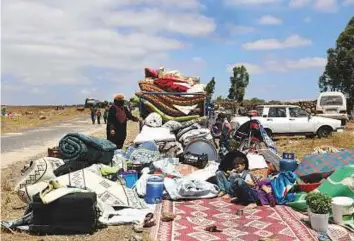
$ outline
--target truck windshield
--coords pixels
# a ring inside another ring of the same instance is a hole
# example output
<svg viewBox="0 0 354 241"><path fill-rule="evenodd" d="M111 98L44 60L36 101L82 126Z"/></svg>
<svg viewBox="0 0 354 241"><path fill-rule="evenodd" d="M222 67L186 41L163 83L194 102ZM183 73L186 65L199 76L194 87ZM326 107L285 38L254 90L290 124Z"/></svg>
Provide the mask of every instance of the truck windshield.
<svg viewBox="0 0 354 241"><path fill-rule="evenodd" d="M320 105L323 106L342 106L343 104L343 100L341 96L322 96L320 101Z"/></svg>

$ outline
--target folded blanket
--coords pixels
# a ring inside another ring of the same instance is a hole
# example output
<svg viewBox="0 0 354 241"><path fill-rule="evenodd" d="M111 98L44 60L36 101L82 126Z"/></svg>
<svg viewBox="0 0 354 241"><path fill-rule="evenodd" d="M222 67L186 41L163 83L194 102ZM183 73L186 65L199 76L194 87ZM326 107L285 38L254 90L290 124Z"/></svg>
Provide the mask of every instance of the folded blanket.
<svg viewBox="0 0 354 241"><path fill-rule="evenodd" d="M160 102L165 104L166 105L186 106L188 107L196 105L196 107L201 108L203 108L203 104L205 100L206 99L202 96L198 98L195 98L189 99L189 97L185 97L183 96L184 99L177 99L173 98L172 99L173 95L156 95L150 94L146 95L146 94L142 97L145 98L145 96L152 96L156 98ZM150 92L148 91L139 92L136 92L135 95L139 97L143 95L143 93Z"/></svg>
<svg viewBox="0 0 354 241"><path fill-rule="evenodd" d="M187 199L193 199L212 198L217 196L219 190L217 186L205 181L199 179L195 179L191 177L184 177L179 179L175 179L165 178L164 185L166 189L172 200Z"/></svg>
<svg viewBox="0 0 354 241"><path fill-rule="evenodd" d="M114 150L117 149L115 144L105 139L86 135L78 133L70 133L65 136L60 140L59 145L59 149L60 153L65 161L86 161L92 164L97 163L109 164L112 160L114 154Z"/></svg>
<svg viewBox="0 0 354 241"><path fill-rule="evenodd" d="M166 91L171 92L185 92L190 88L182 84L180 84L172 79L159 78L154 81L154 84Z"/></svg>
<svg viewBox="0 0 354 241"><path fill-rule="evenodd" d="M134 141L135 144L153 141L157 142L166 141L166 142L171 141L175 141L176 139L174 134L172 134L168 128L161 127L157 127L155 128L147 126L143 126L142 130L141 131L136 137Z"/></svg>
<svg viewBox="0 0 354 241"><path fill-rule="evenodd" d="M173 105L174 109L175 108L186 115L188 115L197 108L197 105L189 106L185 106ZM201 112L199 109L199 113Z"/></svg>
<svg viewBox="0 0 354 241"><path fill-rule="evenodd" d="M183 103L187 104L185 105L190 105L197 104L201 102L205 101L205 96L197 95L186 96L172 95L160 95L162 99L163 98L169 103L174 103L180 105L184 105ZM140 81L139 84L141 90L147 92L165 92L165 91L152 83L147 81ZM204 93L205 95L205 92L201 92Z"/></svg>
<svg viewBox="0 0 354 241"><path fill-rule="evenodd" d="M324 178L328 177L330 175L337 169L340 167L348 165L354 165L354 148L334 153L328 153L305 156L299 165L295 172L303 181L308 182L317 182Z"/></svg>
<svg viewBox="0 0 354 241"><path fill-rule="evenodd" d="M148 101L153 104L153 105L159 109L164 113L171 116L176 117L181 116L185 116L185 114L172 106L166 104L160 101L158 97L151 95L144 95L142 98Z"/></svg>
<svg viewBox="0 0 354 241"><path fill-rule="evenodd" d="M200 117L199 115L192 115L177 117L173 117L169 115L167 115L160 110L151 103L150 102L146 100L142 100L144 105L148 107L153 112L155 112L161 116L164 121L168 121L172 120L180 122L190 121L191 120L196 119Z"/></svg>

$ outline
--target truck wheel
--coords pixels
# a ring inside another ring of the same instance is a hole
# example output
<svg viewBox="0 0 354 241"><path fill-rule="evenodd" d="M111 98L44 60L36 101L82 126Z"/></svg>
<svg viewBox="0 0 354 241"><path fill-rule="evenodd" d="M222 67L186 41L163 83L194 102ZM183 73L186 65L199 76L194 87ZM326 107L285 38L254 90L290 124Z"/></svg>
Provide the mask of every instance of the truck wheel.
<svg viewBox="0 0 354 241"><path fill-rule="evenodd" d="M348 120L341 120L341 125L344 126L346 125L347 121Z"/></svg>
<svg viewBox="0 0 354 241"><path fill-rule="evenodd" d="M330 136L330 134L331 136L333 131L331 127L327 126L322 126L324 127L320 127L320 128L317 132L318 137L321 138L326 138Z"/></svg>

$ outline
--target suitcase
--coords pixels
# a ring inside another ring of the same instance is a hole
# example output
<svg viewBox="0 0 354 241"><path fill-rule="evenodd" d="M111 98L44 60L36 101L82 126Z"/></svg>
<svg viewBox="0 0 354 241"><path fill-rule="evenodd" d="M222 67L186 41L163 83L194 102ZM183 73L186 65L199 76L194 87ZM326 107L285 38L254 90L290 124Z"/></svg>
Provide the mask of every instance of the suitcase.
<svg viewBox="0 0 354 241"><path fill-rule="evenodd" d="M74 193L66 195L51 203L47 204L43 204L38 194L33 197L33 200L30 206L33 212L33 223L30 227L30 231L37 234L86 234L91 234L96 230L98 223L99 212L96 206L97 202L97 198L96 193L90 192L85 193Z"/></svg>

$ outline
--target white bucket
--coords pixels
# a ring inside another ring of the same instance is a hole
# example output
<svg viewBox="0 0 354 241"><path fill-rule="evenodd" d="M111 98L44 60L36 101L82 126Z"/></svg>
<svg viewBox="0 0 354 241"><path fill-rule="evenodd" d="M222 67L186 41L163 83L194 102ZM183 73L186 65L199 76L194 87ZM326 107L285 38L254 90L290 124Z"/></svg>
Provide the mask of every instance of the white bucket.
<svg viewBox="0 0 354 241"><path fill-rule="evenodd" d="M328 226L329 214L320 214L312 213L311 210L308 209L308 212L312 229L313 229L318 232L326 232L328 228Z"/></svg>
<svg viewBox="0 0 354 241"><path fill-rule="evenodd" d="M353 206L354 201L352 198L348 197L335 197L333 198L332 199L332 207L333 219L335 223L339 224L343 224L343 215L351 215L353 212L354 211Z"/></svg>

